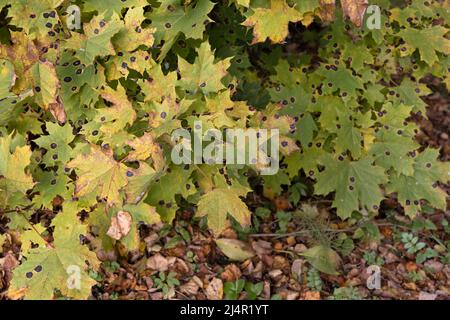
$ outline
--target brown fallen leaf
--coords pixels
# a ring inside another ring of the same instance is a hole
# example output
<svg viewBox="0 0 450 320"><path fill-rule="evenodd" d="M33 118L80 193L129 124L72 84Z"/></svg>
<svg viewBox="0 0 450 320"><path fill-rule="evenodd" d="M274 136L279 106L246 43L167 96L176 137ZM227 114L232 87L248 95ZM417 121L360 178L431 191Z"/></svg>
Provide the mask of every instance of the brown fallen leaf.
<svg viewBox="0 0 450 320"><path fill-rule="evenodd" d="M421 291L419 294L418 300L435 300L437 298L437 294L432 294L427 292Z"/></svg>
<svg viewBox="0 0 450 320"><path fill-rule="evenodd" d="M240 269L234 264L230 264L226 266L224 271L220 275L222 280L225 281L231 281L231 282L235 281L241 277L242 275L242 273Z"/></svg>
<svg viewBox="0 0 450 320"><path fill-rule="evenodd" d="M222 300L223 296L223 284L222 280L218 278L214 278L207 286L205 290L204 289L207 299L210 300Z"/></svg>
<svg viewBox="0 0 450 320"><path fill-rule="evenodd" d="M417 270L417 266L414 262L410 261L408 262L407 262L405 266L407 271L410 272L415 271Z"/></svg>
<svg viewBox="0 0 450 320"><path fill-rule="evenodd" d="M111 224L107 232L107 235L116 240L119 240L128 234L131 228L132 221L132 217L131 216L128 212L124 211L119 211L116 217L112 217L111 220Z"/></svg>
<svg viewBox="0 0 450 320"><path fill-rule="evenodd" d="M344 15L348 17L357 27L361 27L363 22L364 16L364 14L368 6L368 0L341 0L341 4Z"/></svg>
<svg viewBox="0 0 450 320"><path fill-rule="evenodd" d="M153 256L149 258L148 259L146 264L147 268L157 271L162 272L167 271L169 266L169 261L164 257L160 254L158 253Z"/></svg>
<svg viewBox="0 0 450 320"><path fill-rule="evenodd" d="M303 267L304 261L303 259L297 259L293 261L291 268L291 272L295 280L301 280L302 271Z"/></svg>
<svg viewBox="0 0 450 320"><path fill-rule="evenodd" d="M63 124L65 123L67 118L65 110L63 105L59 96L57 96L56 101L55 103L50 103L49 105L49 109L51 113L58 122L59 124Z"/></svg>
<svg viewBox="0 0 450 320"><path fill-rule="evenodd" d="M321 19L325 22L330 22L334 20L335 14L335 0L320 0L320 10L318 14Z"/></svg>
<svg viewBox="0 0 450 320"><path fill-rule="evenodd" d="M191 279L186 283L180 286L179 288L181 292L189 296L192 296L197 294L199 287L197 283L193 280Z"/></svg>
<svg viewBox="0 0 450 320"><path fill-rule="evenodd" d="M304 300L319 300L321 299L320 292L314 291L307 291L304 296Z"/></svg>

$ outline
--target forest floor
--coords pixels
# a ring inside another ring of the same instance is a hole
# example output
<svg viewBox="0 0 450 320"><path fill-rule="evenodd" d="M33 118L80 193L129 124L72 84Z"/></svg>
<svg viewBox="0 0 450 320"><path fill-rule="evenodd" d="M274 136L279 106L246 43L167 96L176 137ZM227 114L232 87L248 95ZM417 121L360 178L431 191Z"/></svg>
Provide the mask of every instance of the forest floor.
<svg viewBox="0 0 450 320"><path fill-rule="evenodd" d="M377 220L364 230L373 230L363 236L357 226L338 221L328 199L301 197L299 205L306 204L317 206L322 221L311 226L295 218L293 212L297 209L290 205L286 195L270 200L256 192L249 195L247 199L248 206L253 209L264 207L270 210L256 210L252 230L242 230L237 227L226 230L223 237L242 240L255 252L255 256L242 262L231 262L220 250L212 237L194 216L194 209L187 209L179 214L173 225L141 226L142 248L139 252L104 256L100 270L91 275L100 283L92 288L92 299L224 299L395 299L450 299L450 257L448 252L450 207L449 200L446 212L429 210L412 221L405 217L395 199L383 201ZM413 117L422 129L416 137L423 146L441 147L441 160L450 161L450 118L449 101L446 95L436 93L425 99L429 106L427 118ZM316 271L302 255L311 243L320 243L324 241L337 249L341 258L338 275L329 275ZM20 250L18 246L4 248L0 271L0 299L4 298L11 276L11 269L16 265ZM367 288L367 280L373 271L369 266L379 266L381 285L379 289ZM423 250L408 250L407 239L410 235L412 243L425 243ZM449 194L450 188L443 186Z"/></svg>

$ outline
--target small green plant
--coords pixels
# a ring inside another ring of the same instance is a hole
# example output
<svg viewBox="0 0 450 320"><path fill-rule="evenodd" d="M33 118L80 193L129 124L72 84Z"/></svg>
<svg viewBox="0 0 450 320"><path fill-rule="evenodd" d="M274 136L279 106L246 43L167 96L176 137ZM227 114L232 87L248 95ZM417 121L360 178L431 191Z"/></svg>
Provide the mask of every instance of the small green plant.
<svg viewBox="0 0 450 320"><path fill-rule="evenodd" d="M415 282L419 282L423 280L424 278L424 277L420 272L414 271L410 271L412 272L408 272L407 276L410 281Z"/></svg>
<svg viewBox="0 0 450 320"><path fill-rule="evenodd" d="M405 249L407 249L407 253L410 254L414 254L424 248L427 245L423 242L420 242L418 236L416 236L411 233L401 233L401 240L404 245Z"/></svg>
<svg viewBox="0 0 450 320"><path fill-rule="evenodd" d="M312 268L308 270L307 277L307 286L312 290L318 291L322 291L323 283L319 273L316 269Z"/></svg>
<svg viewBox="0 0 450 320"><path fill-rule="evenodd" d="M416 256L416 263L420 264L426 261L427 260L438 256L438 254L435 250L431 248L427 248L425 251L421 252L419 252Z"/></svg>
<svg viewBox="0 0 450 320"><path fill-rule="evenodd" d="M353 287L343 287L339 288L336 288L333 293L328 299L331 300L361 300L362 298L359 293L357 289Z"/></svg>
<svg viewBox="0 0 450 320"><path fill-rule="evenodd" d="M154 284L156 289L162 290L163 294L164 294L164 298L170 298L175 294L174 289L174 287L180 285L180 284L179 280L175 278L175 273L171 272L167 275L163 272L159 272L157 276L156 275L152 277Z"/></svg>
<svg viewBox="0 0 450 320"><path fill-rule="evenodd" d="M366 262L367 265L375 265L382 266L384 263L384 259L376 254L376 252L372 251L368 251L364 252L363 258Z"/></svg>
<svg viewBox="0 0 450 320"><path fill-rule="evenodd" d="M239 279L233 282L226 282L224 285L225 300L235 300L237 299L244 288L245 284L245 280L243 279Z"/></svg>
<svg viewBox="0 0 450 320"><path fill-rule="evenodd" d="M262 282L257 283L247 282L245 286L245 290L247 297L248 300L255 300L262 292L264 287L264 283Z"/></svg>

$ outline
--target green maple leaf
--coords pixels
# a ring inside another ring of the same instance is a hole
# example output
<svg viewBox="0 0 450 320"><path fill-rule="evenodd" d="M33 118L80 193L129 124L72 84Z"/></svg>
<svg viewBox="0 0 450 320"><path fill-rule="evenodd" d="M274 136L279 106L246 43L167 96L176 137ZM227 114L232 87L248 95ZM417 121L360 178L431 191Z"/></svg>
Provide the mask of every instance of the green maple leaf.
<svg viewBox="0 0 450 320"><path fill-rule="evenodd" d="M253 27L253 34L254 36L253 43L264 42L268 37L272 42L281 43L288 35L288 26L289 22L296 22L303 19L303 15L298 11L290 6L283 0L270 0L270 8L255 8L254 11L242 24L248 27Z"/></svg>
<svg viewBox="0 0 450 320"><path fill-rule="evenodd" d="M307 176L314 177L318 172L318 166L322 164L323 157L327 154L323 149L316 146L312 146L311 148L303 148L301 152L296 152L286 157L284 161L287 165L287 172L290 178L297 176L300 169L304 169L303 170Z"/></svg>
<svg viewBox="0 0 450 320"><path fill-rule="evenodd" d="M442 26L434 26L426 29L419 30L414 28L407 28L399 32L399 37L403 38L408 45L414 48L419 50L421 60L426 62L430 66L439 60L436 51L446 54L450 54L450 40L446 39L445 36L448 32L448 29Z"/></svg>
<svg viewBox="0 0 450 320"><path fill-rule="evenodd" d="M105 77L100 66L89 65L87 66L81 63L81 62L78 58L73 56L71 52L67 51L62 53L59 64L56 69L58 77L61 81L61 88L59 92L66 111L70 120L77 120L83 114L84 110L79 106L89 105L98 101L98 91L95 89L105 82Z"/></svg>
<svg viewBox="0 0 450 320"><path fill-rule="evenodd" d="M397 132L380 130L376 135L376 142L371 147L369 151L376 160L376 164L386 169L394 168L397 173L400 174L411 175L413 172L413 159L407 154L414 151L420 146L412 140L410 136L405 135L400 129Z"/></svg>
<svg viewBox="0 0 450 320"><path fill-rule="evenodd" d="M179 67L181 75L180 87L191 92L201 91L205 94L212 92L217 92L225 88L225 87L221 81L227 74L227 70L230 65L230 59L221 60L215 63L214 60L214 55L208 42L203 42L198 50L198 55L193 65L189 63L180 57L179 63Z"/></svg>
<svg viewBox="0 0 450 320"><path fill-rule="evenodd" d="M148 5L148 2L145 0L131 0L109 1L87 0L83 0L84 5L83 9L88 12L93 11L97 11L98 14L104 14L106 19L115 14L120 15L122 14L123 9L130 8L142 8Z"/></svg>
<svg viewBox="0 0 450 320"><path fill-rule="evenodd" d="M112 154L112 150L105 150L100 147L95 145L91 145L91 149L89 153L85 154L80 154L73 160L68 163L67 167L76 171L78 178L76 181L75 196L85 196L92 193L102 198L107 198L108 203L121 203L121 197L119 192L127 183L127 167L121 163L114 160Z"/></svg>
<svg viewBox="0 0 450 320"><path fill-rule="evenodd" d="M250 221L251 213L243 201L238 196L245 196L249 190L245 188L228 188L217 188L203 195L198 203L198 209L196 216L200 217L207 216L208 218L208 226L217 236L228 227L227 216L229 214L242 226L246 226L250 225Z"/></svg>
<svg viewBox="0 0 450 320"><path fill-rule="evenodd" d="M437 182L447 183L450 179L450 166L446 163L441 163L435 162L439 155L438 150L432 149L427 149L417 156L413 167L415 172L411 175L406 175L402 174L395 176L391 176L387 189L390 192L397 192L399 201L405 209L405 213L412 218L421 211L421 200L426 200L435 207L445 211L446 205L446 200L447 196L445 192L438 187Z"/></svg>
<svg viewBox="0 0 450 320"><path fill-rule="evenodd" d="M33 180L30 174L26 172L26 169L30 163L31 151L29 146L12 146L12 135L4 137L0 137L0 202L3 207L7 207L10 198L14 196L15 192L21 195L25 195L26 191L32 188L34 184Z"/></svg>
<svg viewBox="0 0 450 320"><path fill-rule="evenodd" d="M55 197L60 196L64 199L71 199L73 192L73 185L69 183L70 179L67 175L62 169L56 172L52 171L39 171L34 173L34 177L37 183L32 191L39 193L33 197L33 203L37 206L43 205L46 208L52 208Z"/></svg>
<svg viewBox="0 0 450 320"><path fill-rule="evenodd" d="M178 208L175 196L180 194L184 199L195 193L197 193L191 180L192 168L193 167L185 168L178 166L173 166L165 175L161 177L159 181L152 184L149 189L148 195L145 202L156 207L157 211L161 216L162 220L166 222L170 222L174 219L176 211Z"/></svg>
<svg viewBox="0 0 450 320"><path fill-rule="evenodd" d="M323 81L324 82L323 91L326 94L330 94L339 90L343 94L350 96L354 96L358 93L356 91L363 88L362 80L357 76L352 75L351 71L343 66L338 66L336 71L332 69L328 70L325 68L320 69L317 73L325 78Z"/></svg>
<svg viewBox="0 0 450 320"><path fill-rule="evenodd" d="M392 97L392 92L397 93L393 99L397 100L402 104L413 107L413 111L416 112L421 111L424 115L426 112L426 108L427 104L419 97L430 94L431 90L427 88L427 86L423 84L415 83L408 78L405 78L399 86L395 88L390 92Z"/></svg>
<svg viewBox="0 0 450 320"><path fill-rule="evenodd" d="M14 270L13 276L8 293L10 297L17 298L24 295L25 299L34 300L50 299L54 298L54 291L59 290L61 294L67 297L77 299L87 299L91 292L91 288L96 282L88 275L86 260L92 268L96 269L99 265L96 255L87 248L79 243L79 236L87 232L86 226L81 224L77 216L76 204L71 203L65 205L63 212L59 213L52 223L55 228L53 247L42 247L30 250L26 255L26 260L22 261L22 264Z"/></svg>
<svg viewBox="0 0 450 320"><path fill-rule="evenodd" d="M43 158L44 163L48 166L52 166L58 163L65 163L70 160L71 156L72 148L69 144L72 142L75 136L72 134L73 129L70 124L66 124L62 126L52 122L46 122L46 129L49 135L41 135L38 139L34 140L37 145L42 148L46 149L47 151Z"/></svg>
<svg viewBox="0 0 450 320"><path fill-rule="evenodd" d="M387 181L387 177L381 167L372 165L372 159L364 158L358 161L353 161L328 158L324 161L325 170L317 175L317 183L315 187L316 194L326 195L332 192L336 192L332 207L336 207L338 216L344 219L349 218L353 211L357 211L361 208L365 208L370 211L376 210L384 197L379 186Z"/></svg>
<svg viewBox="0 0 450 320"><path fill-rule="evenodd" d="M162 1L161 5L152 12L149 16L152 22L152 26L156 28L155 38L157 43L164 41L159 58L160 61L165 57L182 32L186 38L201 39L205 30L206 23L212 21L208 16L208 15L216 4L208 0L200 0L187 6L180 5L180 1L176 0L168 0Z"/></svg>
<svg viewBox="0 0 450 320"><path fill-rule="evenodd" d="M84 34L72 32L72 37L65 42L65 47L73 50L76 52L76 56L81 62L87 66L93 64L96 57L101 57L115 54L114 48L111 42L111 38L121 30L124 25L117 15L113 15L108 21L104 16L100 15L94 17L90 22L84 25Z"/></svg>
<svg viewBox="0 0 450 320"><path fill-rule="evenodd" d="M342 153L348 150L351 152L354 157L360 157L362 148L361 141L362 143L362 136L360 130L355 127L352 121L347 118L343 118L340 122L340 127L337 131L337 137L335 143L335 151L338 153Z"/></svg>

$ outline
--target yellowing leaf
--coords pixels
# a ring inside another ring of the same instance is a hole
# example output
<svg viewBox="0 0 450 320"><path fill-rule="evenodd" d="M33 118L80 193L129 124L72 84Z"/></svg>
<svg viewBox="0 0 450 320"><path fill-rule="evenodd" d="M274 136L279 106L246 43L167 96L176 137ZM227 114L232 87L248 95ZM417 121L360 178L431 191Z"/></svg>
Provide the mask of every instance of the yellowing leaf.
<svg viewBox="0 0 450 320"><path fill-rule="evenodd" d="M86 233L86 228L81 224L76 215L77 213L76 205L71 203L54 219L53 224L55 228L54 235L54 242L53 247L42 247L30 250L25 256L20 266L15 269L8 293L11 298L19 298L24 295L26 300L35 300L50 299L54 298L55 290L59 290L61 294L69 298L80 299L87 299L91 292L91 288L96 282L89 276L86 263L95 270L99 265L96 255L87 248L79 243L79 236Z"/></svg>
<svg viewBox="0 0 450 320"><path fill-rule="evenodd" d="M436 51L446 54L450 54L450 40L444 37L448 33L448 29L442 26L435 26L420 30L412 28L407 28L399 32L399 36L409 45L414 48L419 50L421 60L426 62L430 66L439 60Z"/></svg>
<svg viewBox="0 0 450 320"><path fill-rule="evenodd" d="M33 180L30 174L26 172L26 168L30 163L31 151L29 146L15 147L14 149L11 144L12 142L12 135L5 137L0 137L0 202L4 208L6 207L8 202L8 198L17 192L23 194L28 190L32 188L34 184Z"/></svg>
<svg viewBox="0 0 450 320"><path fill-rule="evenodd" d="M311 248L301 254L301 255L305 256L308 261L313 267L322 272L333 275L338 275L337 269L341 262L341 259L337 253L332 249L328 247L322 245L318 245Z"/></svg>
<svg viewBox="0 0 450 320"><path fill-rule="evenodd" d="M145 19L144 14L143 16L144 11L142 7L137 7L132 9L128 10L124 20L124 28L115 36L113 41L117 49L121 51L132 51L140 46L151 47L153 44L154 39L153 35L155 30L154 28L143 28L142 23Z"/></svg>
<svg viewBox="0 0 450 320"><path fill-rule="evenodd" d="M250 221L251 213L243 201L238 196L245 196L248 190L242 189L217 188L202 196L198 204L198 210L196 215L200 217L207 216L208 218L208 226L217 236L228 227L227 215L229 214L242 226L246 226L250 225Z"/></svg>
<svg viewBox="0 0 450 320"><path fill-rule="evenodd" d="M127 183L127 179L126 175L127 171L126 166L121 163L114 160L111 152L103 150L100 146L92 145L89 154L80 154L73 160L67 164L67 167L75 170L78 176L76 183L75 195L79 197L93 193L101 198L106 198L109 203L119 203L121 199L119 192Z"/></svg>
<svg viewBox="0 0 450 320"><path fill-rule="evenodd" d="M88 65L93 64L96 57L101 56L113 55L115 52L114 48L111 42L111 38L117 33L119 32L123 25L117 15L113 15L109 21L106 21L103 16L95 16L89 23L84 25L84 34L72 32L72 36L65 44L66 47L76 51L76 55L84 65Z"/></svg>
<svg viewBox="0 0 450 320"><path fill-rule="evenodd" d="M229 259L237 261L243 261L249 259L255 255L253 251L246 243L239 240L233 239L228 239L222 238L216 240L216 243L221 250Z"/></svg>
<svg viewBox="0 0 450 320"><path fill-rule="evenodd" d="M225 87L221 82L222 78L227 74L227 70L230 65L230 59L222 60L216 63L214 61L214 55L208 42L203 42L198 50L198 56L193 65L182 59L179 60L179 67L181 75L180 85L182 88L191 92L195 92L200 91L206 94L219 91Z"/></svg>
<svg viewBox="0 0 450 320"><path fill-rule="evenodd" d="M163 168L165 163L162 149L160 145L156 142L155 142L153 137L150 133L146 133L140 137L128 142L128 143L134 150L129 153L127 157L127 161L132 161L145 160L151 157L154 163L154 167L158 172Z"/></svg>
<svg viewBox="0 0 450 320"><path fill-rule="evenodd" d="M263 42L268 38L273 42L280 43L288 36L288 26L289 22L296 22L302 20L303 16L300 12L295 9L290 7L284 0L270 0L270 9L264 8L256 8L253 14L244 21L243 25L250 27L254 27L253 34L254 36L253 43Z"/></svg>

